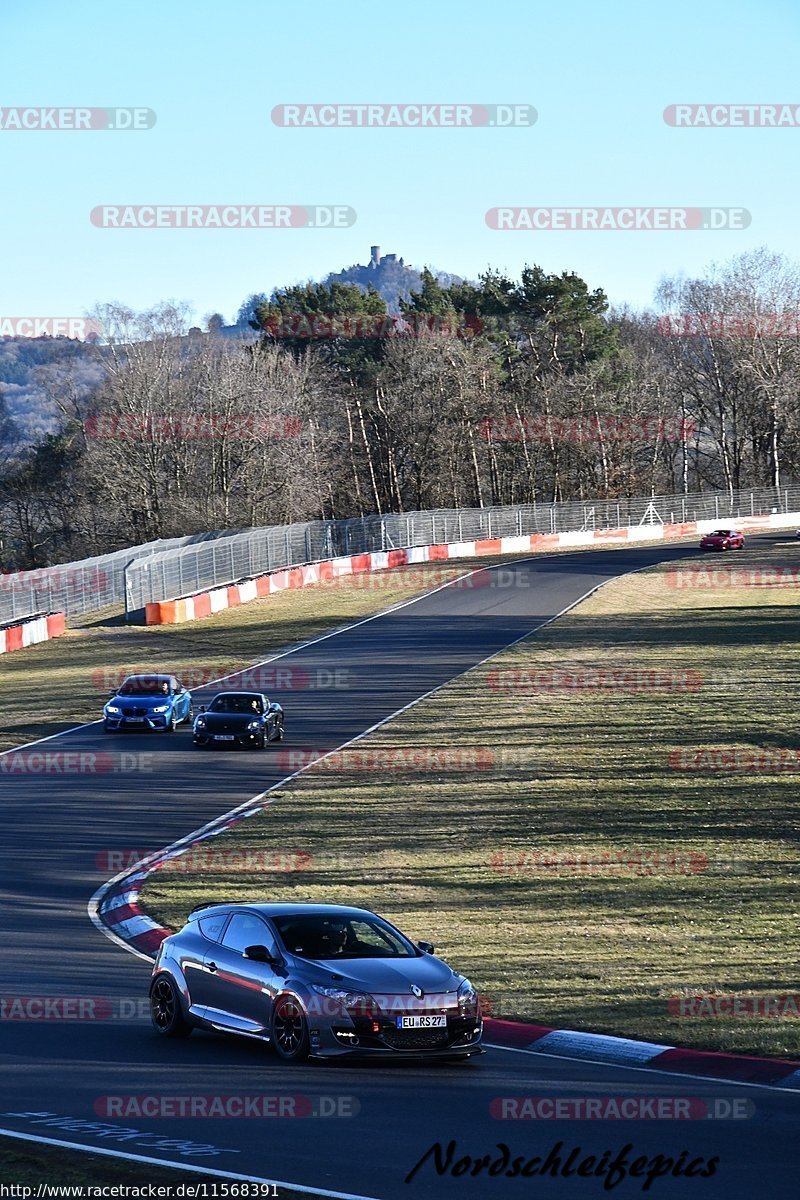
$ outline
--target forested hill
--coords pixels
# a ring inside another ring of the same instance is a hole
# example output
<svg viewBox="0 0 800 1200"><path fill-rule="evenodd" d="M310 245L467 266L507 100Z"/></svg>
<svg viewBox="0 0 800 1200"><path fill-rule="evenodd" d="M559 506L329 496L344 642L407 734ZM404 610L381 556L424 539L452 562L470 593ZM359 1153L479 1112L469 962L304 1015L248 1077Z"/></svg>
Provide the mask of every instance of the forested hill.
<svg viewBox="0 0 800 1200"><path fill-rule="evenodd" d="M64 337L0 337L0 448L14 441L29 444L60 427L65 416L64 405L71 403L64 391L68 376L72 387L76 382L74 368L79 365L77 384L88 388L102 377L102 370L97 354L82 342ZM400 300L409 301L412 291L419 291L422 284L422 273L394 254L381 255L376 246L368 264L353 264L339 272L329 273L323 283L341 282L355 284L364 292L372 287L383 299L390 314L400 313ZM205 320L204 328L239 337L248 335L256 304L267 300L267 293L254 293L243 302L232 325L227 325L218 313ZM462 280L459 276L432 269L431 274L444 288Z"/></svg>

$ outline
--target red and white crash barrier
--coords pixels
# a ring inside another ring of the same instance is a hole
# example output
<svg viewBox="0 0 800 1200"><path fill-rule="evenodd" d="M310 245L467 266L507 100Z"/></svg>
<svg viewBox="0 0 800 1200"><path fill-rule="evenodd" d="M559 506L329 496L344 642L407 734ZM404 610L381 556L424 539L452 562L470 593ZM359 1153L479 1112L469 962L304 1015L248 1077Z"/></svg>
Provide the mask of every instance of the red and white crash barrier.
<svg viewBox="0 0 800 1200"><path fill-rule="evenodd" d="M344 576L384 570L411 564L515 554L524 554L629 543L668 540L690 536L702 536L720 527L734 527L744 532L800 526L800 513L773 513L731 520L726 518L659 525L643 525L597 530L571 531L553 534L538 534L437 544L353 555L275 571L235 584L177 599L150 603L146 607L146 621L148 625L181 623L201 618L280 591L331 581Z"/></svg>
<svg viewBox="0 0 800 1200"><path fill-rule="evenodd" d="M18 650L62 635L65 631L65 613L56 613L26 619L19 623L0 628L0 654Z"/></svg>

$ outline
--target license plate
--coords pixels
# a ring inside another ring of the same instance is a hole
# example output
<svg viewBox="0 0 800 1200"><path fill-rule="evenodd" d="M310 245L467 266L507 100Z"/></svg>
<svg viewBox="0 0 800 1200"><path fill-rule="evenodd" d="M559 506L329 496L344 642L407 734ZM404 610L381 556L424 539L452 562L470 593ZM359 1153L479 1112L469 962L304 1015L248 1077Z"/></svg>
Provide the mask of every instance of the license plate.
<svg viewBox="0 0 800 1200"><path fill-rule="evenodd" d="M418 1029L441 1028L446 1027L447 1018L445 1014L438 1015L424 1015L402 1016L396 1017L398 1029Z"/></svg>
<svg viewBox="0 0 800 1200"><path fill-rule="evenodd" d="M234 741L236 736L232 735L214 735L214 740L225 741Z"/></svg>
<svg viewBox="0 0 800 1200"><path fill-rule="evenodd" d="M127 723L145 723L146 718L133 716L131 717L126 717L125 719Z"/></svg>

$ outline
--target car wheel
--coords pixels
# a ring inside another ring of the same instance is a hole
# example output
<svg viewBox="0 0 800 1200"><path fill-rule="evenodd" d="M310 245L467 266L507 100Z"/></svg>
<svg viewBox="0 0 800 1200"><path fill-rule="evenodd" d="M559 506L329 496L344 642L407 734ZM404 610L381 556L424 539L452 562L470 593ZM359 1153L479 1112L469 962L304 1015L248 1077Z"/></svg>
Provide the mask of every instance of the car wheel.
<svg viewBox="0 0 800 1200"><path fill-rule="evenodd" d="M285 1061L299 1062L307 1060L309 1050L309 1041L307 1024L304 1012L297 1001L292 996L283 996L274 1005L271 1021L271 1043L277 1055Z"/></svg>
<svg viewBox="0 0 800 1200"><path fill-rule="evenodd" d="M150 1005L151 1021L154 1029L160 1036L176 1038L185 1037L192 1033L192 1026L184 1019L179 993L172 979L167 974L163 974L154 981L150 991Z"/></svg>
<svg viewBox="0 0 800 1200"><path fill-rule="evenodd" d="M276 727L276 731L275 740L280 741L284 740L284 725L282 720L277 723Z"/></svg>

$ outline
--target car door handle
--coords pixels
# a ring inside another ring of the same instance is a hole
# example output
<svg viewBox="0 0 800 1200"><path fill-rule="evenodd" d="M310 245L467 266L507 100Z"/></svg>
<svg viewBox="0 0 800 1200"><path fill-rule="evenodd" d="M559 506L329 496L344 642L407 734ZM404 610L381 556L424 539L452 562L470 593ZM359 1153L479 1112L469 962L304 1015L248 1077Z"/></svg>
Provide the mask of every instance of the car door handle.
<svg viewBox="0 0 800 1200"><path fill-rule="evenodd" d="M212 973L217 971L217 965L213 962L207 963L208 969Z"/></svg>

